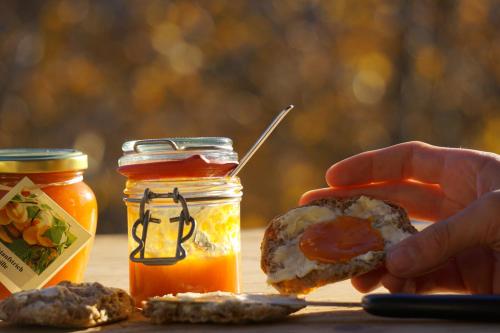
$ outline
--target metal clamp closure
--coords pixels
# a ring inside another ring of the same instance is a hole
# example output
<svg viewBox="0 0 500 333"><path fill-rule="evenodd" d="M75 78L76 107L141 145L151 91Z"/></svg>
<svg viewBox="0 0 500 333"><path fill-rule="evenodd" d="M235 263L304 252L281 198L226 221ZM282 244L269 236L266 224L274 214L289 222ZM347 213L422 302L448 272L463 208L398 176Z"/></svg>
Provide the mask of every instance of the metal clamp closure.
<svg viewBox="0 0 500 333"><path fill-rule="evenodd" d="M143 146L160 145L166 145L170 146L173 150L178 151L201 150L221 150L221 148L217 146L213 145L186 146L179 145L178 143L173 140L169 139L148 139L144 140L140 140L136 141L133 145L133 151L136 153L140 153L144 151L139 147Z"/></svg>
<svg viewBox="0 0 500 333"><path fill-rule="evenodd" d="M147 187L140 202L139 218L133 224L131 233L133 238L139 245L131 252L129 257L131 261L142 263L148 265L172 265L186 257L186 252L182 245L182 243L188 240L194 233L196 225L195 219L190 216L187 204L185 199L175 187L172 193L156 193L151 191ZM171 223L178 222L178 231L176 243L176 251L174 257L144 258L149 223L161 223L161 220L151 216L150 210L145 210L145 206L151 200L157 198L171 198L176 203L180 203L182 207L180 215L169 219ZM142 236L137 235L137 227L142 224ZM184 235L184 226L189 226L190 228L187 234Z"/></svg>
<svg viewBox="0 0 500 333"><path fill-rule="evenodd" d="M146 140L140 140L135 142L133 146L133 150L137 153L140 153L141 151L139 147L145 145L166 145L164 144L170 145L173 150L180 150L180 148L173 140L167 139L150 139Z"/></svg>

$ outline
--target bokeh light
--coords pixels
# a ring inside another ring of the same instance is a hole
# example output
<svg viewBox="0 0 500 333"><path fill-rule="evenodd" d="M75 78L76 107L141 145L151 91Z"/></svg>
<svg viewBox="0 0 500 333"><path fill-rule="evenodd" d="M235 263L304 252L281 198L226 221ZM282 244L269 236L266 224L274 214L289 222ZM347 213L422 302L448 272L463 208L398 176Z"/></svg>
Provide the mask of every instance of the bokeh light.
<svg viewBox="0 0 500 333"><path fill-rule="evenodd" d="M241 173L245 190L242 212L242 227L262 226L272 217L294 206L302 192L325 185L324 172L334 162L359 152L409 140L421 140L440 145L465 147L500 152L500 0L429 1L320 0L228 1L161 1L97 1L77 0L13 1L0 2L0 147L74 147L89 153L91 166L85 177L97 194L100 212L99 232L125 231L125 210L121 199L124 180L115 170L122 142L131 139L176 136L226 136L232 138L240 155L246 151L277 112L290 103L297 107Z"/></svg>

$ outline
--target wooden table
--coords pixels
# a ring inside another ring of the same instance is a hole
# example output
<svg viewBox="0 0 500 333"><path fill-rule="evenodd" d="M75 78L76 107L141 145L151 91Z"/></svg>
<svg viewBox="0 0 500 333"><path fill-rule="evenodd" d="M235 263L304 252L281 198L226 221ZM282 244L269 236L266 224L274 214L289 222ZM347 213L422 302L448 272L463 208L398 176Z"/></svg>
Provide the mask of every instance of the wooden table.
<svg viewBox="0 0 500 333"><path fill-rule="evenodd" d="M350 310L339 308L306 308L292 315L289 319L279 323L238 326L180 324L159 326L149 324L147 320L138 313L129 321L80 331L69 330L33 329L8 327L0 324L0 332L92 332L96 331L115 332L216 332L232 330L242 332L252 332L258 330L262 332L339 332L404 332L408 333L417 332L451 332L455 333L468 332L500 332L500 324L494 324L414 319L393 319L377 317L367 314L360 309ZM97 281L109 286L119 287L128 290L128 274L127 239L125 235L99 235L96 239L86 276L86 281ZM272 288L265 284L265 275L260 271L259 260L260 253L259 246L263 229L242 231L242 268L243 292L275 292ZM360 301L361 295L346 281L321 288L307 297L312 300ZM382 288L376 292L383 292Z"/></svg>

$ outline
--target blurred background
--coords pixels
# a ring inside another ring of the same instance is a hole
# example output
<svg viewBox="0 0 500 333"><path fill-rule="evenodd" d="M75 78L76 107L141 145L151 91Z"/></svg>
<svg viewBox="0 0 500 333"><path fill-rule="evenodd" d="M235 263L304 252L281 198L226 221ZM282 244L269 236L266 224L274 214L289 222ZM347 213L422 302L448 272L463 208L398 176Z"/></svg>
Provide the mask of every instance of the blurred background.
<svg viewBox="0 0 500 333"><path fill-rule="evenodd" d="M182 136L226 136L232 138L241 157L279 110L290 103L297 107L241 173L245 193L242 205L242 227L247 228L265 225L270 218L296 205L301 194L310 189L325 186L324 171L333 163L352 154L409 140L422 140L436 145L457 146L500 152L500 1L489 0L435 1L303 1L297 0L249 1L1 1L0 6L0 147L73 147L89 154L91 164L85 179L97 194L100 210L99 232L124 232L126 228L125 209L121 199L125 179L116 172L117 160L121 155L121 143L131 139Z"/></svg>

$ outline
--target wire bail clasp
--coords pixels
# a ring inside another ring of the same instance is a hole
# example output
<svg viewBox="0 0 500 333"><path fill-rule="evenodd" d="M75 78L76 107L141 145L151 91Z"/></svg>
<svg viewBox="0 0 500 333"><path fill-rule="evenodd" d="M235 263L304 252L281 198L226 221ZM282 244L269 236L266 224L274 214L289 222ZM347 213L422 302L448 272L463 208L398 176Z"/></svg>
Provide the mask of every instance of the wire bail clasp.
<svg viewBox="0 0 500 333"><path fill-rule="evenodd" d="M131 252L129 257L131 261L142 263L148 265L172 265L185 258L187 253L183 247L182 243L188 240L194 233L196 225L195 219L190 216L186 200L175 187L172 193L156 193L151 191L147 187L140 202L139 218L133 224L131 233L133 238L139 245ZM175 256L171 257L149 258L145 258L145 250L149 223L161 223L160 219L152 217L149 209L145 209L146 204L150 201L159 198L171 198L176 203L180 203L182 207L180 215L169 219L170 223L178 222L178 231L176 243L176 249ZM140 224L142 227L142 236L137 235L137 229ZM187 234L184 235L184 226L189 226L190 228Z"/></svg>

